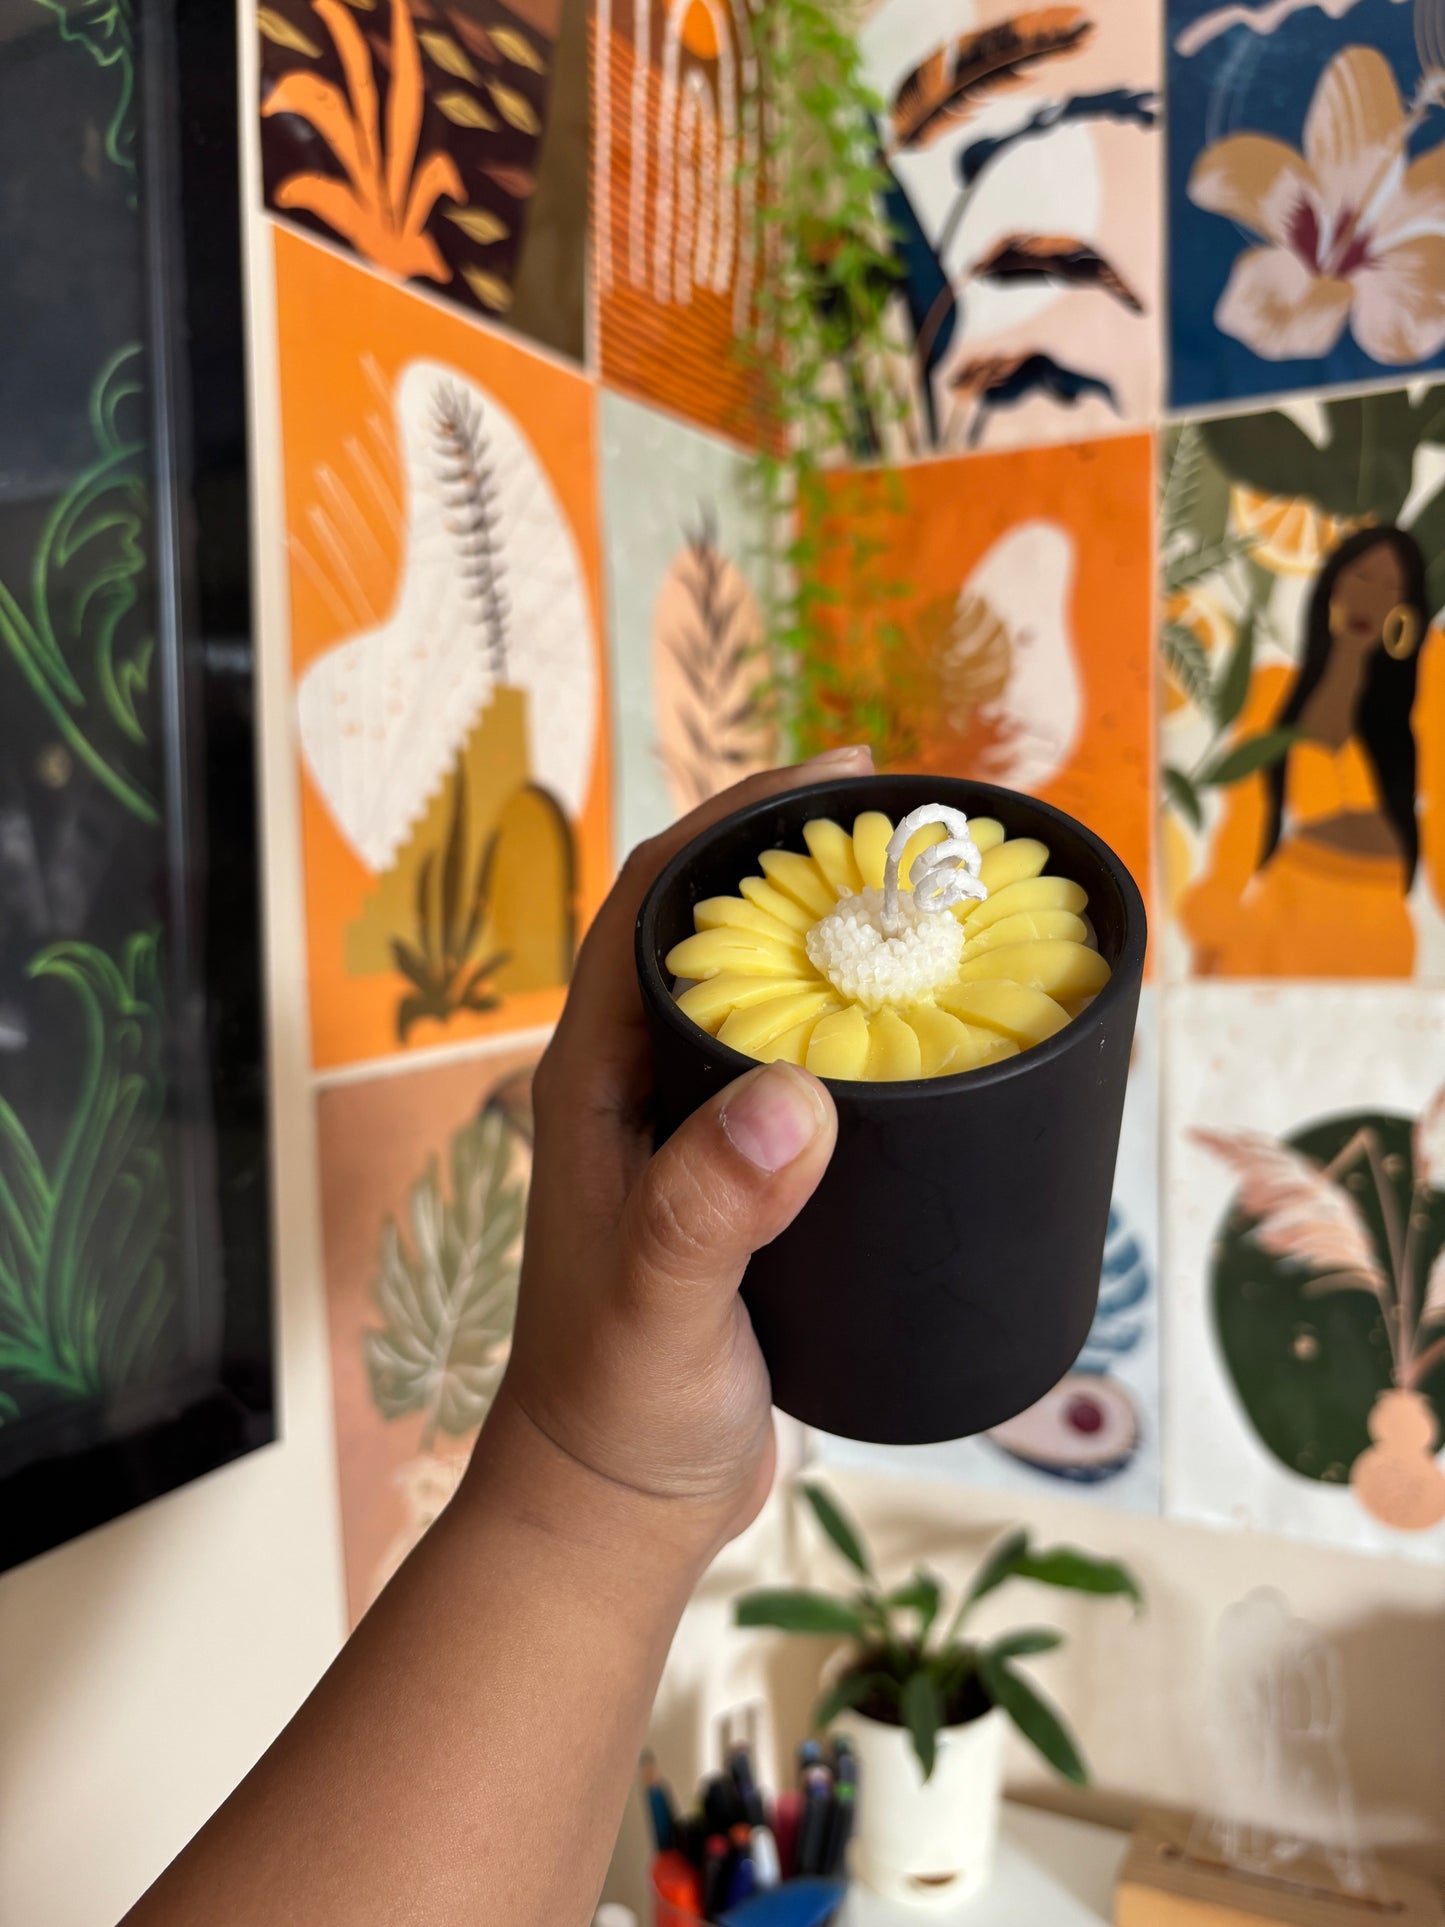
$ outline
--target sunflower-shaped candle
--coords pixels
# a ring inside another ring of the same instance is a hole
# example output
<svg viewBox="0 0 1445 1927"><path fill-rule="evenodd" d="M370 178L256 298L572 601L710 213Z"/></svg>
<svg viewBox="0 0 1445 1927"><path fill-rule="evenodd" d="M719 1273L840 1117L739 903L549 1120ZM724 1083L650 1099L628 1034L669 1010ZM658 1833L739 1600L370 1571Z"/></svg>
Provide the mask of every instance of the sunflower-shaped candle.
<svg viewBox="0 0 1445 1927"><path fill-rule="evenodd" d="M737 895L708 898L694 905L695 933L671 949L665 965L686 987L678 1005L696 1024L731 1048L763 1062L784 1058L829 1079L881 1082L958 1074L1017 1054L1057 1033L1108 981L1110 968L1093 943L1084 888L1066 877L1046 874L1050 849L1036 837L1009 837L995 818L973 819L944 804L925 804L896 824L877 809L858 814L850 833L830 817L811 818L802 829L807 853L768 849L758 858L761 874L743 877Z"/></svg>
<svg viewBox="0 0 1445 1927"><path fill-rule="evenodd" d="M1094 1319L1145 946L1144 904L1122 863L1087 827L1046 803L990 786L935 776L839 777L749 804L700 833L652 884L636 926L639 982L653 1046L654 1106L659 1140L759 1060L786 1059L826 1078L837 1117L837 1147L816 1190L789 1227L750 1259L742 1292L781 1409L826 1432L888 1443L924 1443L990 1429L1035 1404L1071 1367Z"/></svg>

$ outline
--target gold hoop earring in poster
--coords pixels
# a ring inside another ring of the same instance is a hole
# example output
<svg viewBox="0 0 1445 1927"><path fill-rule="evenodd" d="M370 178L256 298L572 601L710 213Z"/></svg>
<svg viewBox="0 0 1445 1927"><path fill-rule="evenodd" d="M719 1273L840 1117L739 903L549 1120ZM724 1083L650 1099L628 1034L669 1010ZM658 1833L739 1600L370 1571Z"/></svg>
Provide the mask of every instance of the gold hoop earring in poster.
<svg viewBox="0 0 1445 1927"><path fill-rule="evenodd" d="M1420 641L1422 625L1418 611L1409 604L1401 603L1392 608L1384 618L1381 638L1384 649L1391 658L1398 661L1406 661L1412 656Z"/></svg>

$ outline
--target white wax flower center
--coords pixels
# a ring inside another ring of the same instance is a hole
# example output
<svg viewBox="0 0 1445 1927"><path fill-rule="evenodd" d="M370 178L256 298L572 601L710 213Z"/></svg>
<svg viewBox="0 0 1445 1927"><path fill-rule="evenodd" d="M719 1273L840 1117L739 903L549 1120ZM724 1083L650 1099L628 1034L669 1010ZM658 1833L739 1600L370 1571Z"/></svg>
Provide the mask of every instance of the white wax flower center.
<svg viewBox="0 0 1445 1927"><path fill-rule="evenodd" d="M808 931L804 942L810 962L844 998L872 1011L887 1005L901 1008L932 1003L935 992L956 978L967 936L962 925L949 911L928 910L908 892L900 893L890 934L883 890L866 888L859 894L846 896Z"/></svg>

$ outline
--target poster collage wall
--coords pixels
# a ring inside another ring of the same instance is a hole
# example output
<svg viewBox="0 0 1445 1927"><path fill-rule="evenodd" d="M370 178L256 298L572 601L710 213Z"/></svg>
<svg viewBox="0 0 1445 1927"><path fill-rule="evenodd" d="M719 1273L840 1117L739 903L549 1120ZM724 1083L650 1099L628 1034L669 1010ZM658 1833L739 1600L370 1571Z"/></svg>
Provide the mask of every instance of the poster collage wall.
<svg viewBox="0 0 1445 1927"><path fill-rule="evenodd" d="M1147 887L1155 930L1095 1329L1072 1375L999 1435L906 1453L815 1440L819 1457L1281 1531L1357 1549L1441 1559L1445 1549L1445 640L1445 6L1433 0L1121 0L1037 8L987 0L877 0L858 25L899 232L899 311L932 313L897 371L906 404L885 563L904 587L892 699L907 710L909 766L986 777L1049 798L1097 827ZM258 10L263 183L277 287L295 728L301 767L311 1013L349 1600L357 1616L450 1492L506 1362L531 1145L530 1078L586 927L625 848L782 749L755 697L765 614L742 336L763 267L755 167L763 127L755 0L265 0Z"/></svg>

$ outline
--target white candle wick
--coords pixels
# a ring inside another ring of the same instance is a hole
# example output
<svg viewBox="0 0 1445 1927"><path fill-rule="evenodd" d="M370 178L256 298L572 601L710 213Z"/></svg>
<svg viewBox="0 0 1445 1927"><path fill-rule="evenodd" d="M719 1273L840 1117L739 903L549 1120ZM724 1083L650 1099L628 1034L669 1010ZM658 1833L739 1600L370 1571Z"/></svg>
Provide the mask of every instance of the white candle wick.
<svg viewBox="0 0 1445 1927"><path fill-rule="evenodd" d="M896 827L886 849L882 922L884 935L894 937L901 933L899 868L907 843L917 831L931 824L942 824L949 836L921 851L913 862L910 881L916 906L930 912L944 912L967 900L983 902L989 893L980 879L982 856L971 835L966 814L947 806L933 803L913 810Z"/></svg>

